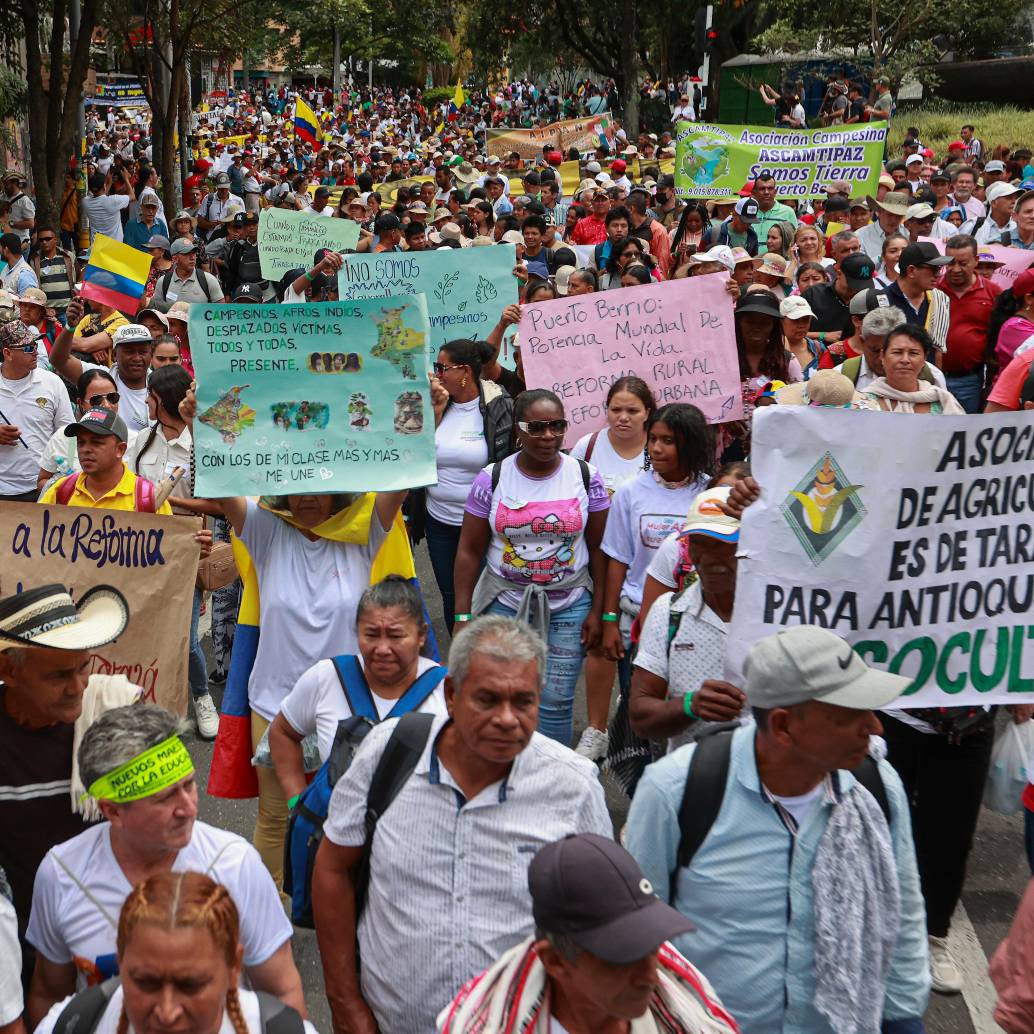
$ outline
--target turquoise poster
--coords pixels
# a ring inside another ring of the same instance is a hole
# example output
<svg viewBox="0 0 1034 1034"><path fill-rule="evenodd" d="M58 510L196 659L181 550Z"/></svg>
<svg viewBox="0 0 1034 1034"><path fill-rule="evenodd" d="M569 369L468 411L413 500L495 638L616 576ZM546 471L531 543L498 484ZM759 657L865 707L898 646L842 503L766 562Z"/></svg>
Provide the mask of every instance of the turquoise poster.
<svg viewBox="0 0 1034 1034"><path fill-rule="evenodd" d="M485 339L497 323L505 306L518 303L518 282L513 275L517 251L512 244L490 246L415 252L355 254L345 256L339 274L339 299L346 300L421 294L426 296L429 323L428 356L433 363L440 345L455 339Z"/></svg>
<svg viewBox="0 0 1034 1034"><path fill-rule="evenodd" d="M402 489L435 483L434 417L429 395L427 350L428 320L423 296L342 302L254 306L192 305L189 330L197 381L198 408L194 424L196 496L210 498L243 495L337 493Z"/></svg>

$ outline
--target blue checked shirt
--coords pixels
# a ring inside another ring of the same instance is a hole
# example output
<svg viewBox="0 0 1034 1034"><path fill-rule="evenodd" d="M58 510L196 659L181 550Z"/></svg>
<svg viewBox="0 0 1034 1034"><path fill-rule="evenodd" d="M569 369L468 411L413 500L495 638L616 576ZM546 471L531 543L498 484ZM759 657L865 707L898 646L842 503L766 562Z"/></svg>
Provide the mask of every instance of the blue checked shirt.
<svg viewBox="0 0 1034 1034"><path fill-rule="evenodd" d="M837 772L826 784L819 802L800 828L760 784L754 749L756 727L751 725L734 732L728 782L720 813L688 868L678 872L674 905L698 927L675 941L677 948L707 976L743 1031L753 1034L834 1034L829 1024L814 1007L814 931L812 866L831 811L856 782L849 772ZM901 930L886 984L884 1031L915 1029L925 1009L930 988L924 903L920 889L906 797L899 777L887 761L878 763L891 809L891 834L901 893ZM668 888L675 867L679 840L678 817L689 761L696 746L690 743L648 767L635 793L623 841L655 888Z"/></svg>

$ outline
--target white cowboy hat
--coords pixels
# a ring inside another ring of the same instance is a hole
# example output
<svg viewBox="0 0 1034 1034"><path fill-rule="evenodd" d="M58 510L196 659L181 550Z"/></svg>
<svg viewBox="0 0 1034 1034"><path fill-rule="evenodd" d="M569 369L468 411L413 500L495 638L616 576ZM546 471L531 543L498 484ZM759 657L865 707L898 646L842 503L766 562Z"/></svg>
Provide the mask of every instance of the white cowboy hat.
<svg viewBox="0 0 1034 1034"><path fill-rule="evenodd" d="M50 584L25 591L0 602L0 640L22 647L47 647L69 650L91 650L113 641L125 630L129 619L128 603L121 592L108 585L97 585L81 595L77 604L62 584Z"/></svg>

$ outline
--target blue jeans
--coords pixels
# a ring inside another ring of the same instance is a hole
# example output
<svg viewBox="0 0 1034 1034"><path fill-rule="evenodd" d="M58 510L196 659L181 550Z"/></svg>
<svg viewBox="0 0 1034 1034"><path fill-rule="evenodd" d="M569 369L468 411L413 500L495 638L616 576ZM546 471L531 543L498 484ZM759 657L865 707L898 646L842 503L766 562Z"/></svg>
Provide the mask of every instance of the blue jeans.
<svg viewBox="0 0 1034 1034"><path fill-rule="evenodd" d="M983 367L970 373L954 376L946 376L946 383L948 389L968 414L977 414L981 412L981 399L983 379Z"/></svg>
<svg viewBox="0 0 1034 1034"><path fill-rule="evenodd" d="M208 692L207 680L208 676L206 659L200 644L198 630L203 593L201 589L195 587L191 616L188 670L188 678L191 695L195 699L202 696Z"/></svg>
<svg viewBox="0 0 1034 1034"><path fill-rule="evenodd" d="M539 732L567 746L571 745L573 733L573 703L576 685L584 660L584 650L581 644L582 625L590 610L592 601L589 592L583 592L580 598L566 609L552 612L548 636L546 675L539 708ZM515 616L516 611L495 600L485 613Z"/></svg>
<svg viewBox="0 0 1034 1034"><path fill-rule="evenodd" d="M453 631L455 608L454 573L454 564L462 526L448 524L435 519L430 513L425 513L425 533L429 557L437 584L442 597L444 622L450 635Z"/></svg>
<svg viewBox="0 0 1034 1034"><path fill-rule="evenodd" d="M1028 862L1033 876L1034 874L1034 812L1024 807L1025 835L1025 842Z"/></svg>

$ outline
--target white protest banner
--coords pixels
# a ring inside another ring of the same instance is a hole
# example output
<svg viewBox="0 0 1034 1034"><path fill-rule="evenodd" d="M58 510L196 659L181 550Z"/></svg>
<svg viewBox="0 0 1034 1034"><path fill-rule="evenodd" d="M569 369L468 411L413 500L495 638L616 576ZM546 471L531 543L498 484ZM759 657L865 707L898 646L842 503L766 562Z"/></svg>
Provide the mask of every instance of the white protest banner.
<svg viewBox="0 0 1034 1034"><path fill-rule="evenodd" d="M728 642L728 676L738 682L744 657L755 641L784 627L809 623L828 628L847 640L868 664L911 677L913 683L894 707L917 707L1034 702L1034 529L1034 413L957 417L776 406L756 410L752 431L751 469L762 489L761 499L746 509L741 530L735 606Z"/></svg>
<svg viewBox="0 0 1034 1034"><path fill-rule="evenodd" d="M669 403L692 403L712 422L733 421L744 418L732 301L726 290L724 273L702 276L524 305L518 333L527 387L552 389L563 401L570 426L565 443L570 448L581 436L606 426L606 396L611 384L623 376L638 375L651 387L659 407Z"/></svg>
<svg viewBox="0 0 1034 1034"><path fill-rule="evenodd" d="M512 273L516 260L515 245L506 244L487 247L450 249L419 252L360 254L346 256L338 275L340 300L364 299L424 294L426 301L430 332L427 343L429 360L433 362L441 345L457 338L484 339L497 323L504 307L518 302L517 282Z"/></svg>
<svg viewBox="0 0 1034 1034"><path fill-rule="evenodd" d="M184 716L186 711L189 630L199 547L192 536L200 526L198 519L69 506L10 503L0 506L0 543L4 559L2 591L5 596L54 582L68 587L74 599L93 586L109 585L119 590L128 601L130 618L127 628L117 641L91 651L91 674L125 674L129 681L144 688L144 699Z"/></svg>
<svg viewBox="0 0 1034 1034"><path fill-rule="evenodd" d="M262 277L278 282L289 270L300 268L308 270L313 266L316 251L324 247L337 252L355 249L359 238L359 225L352 220L320 216L309 212L270 208L260 212L257 242L259 249Z"/></svg>

